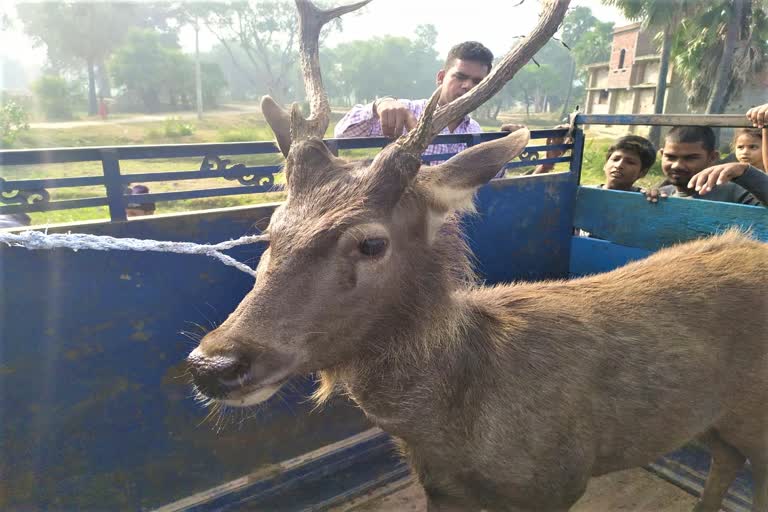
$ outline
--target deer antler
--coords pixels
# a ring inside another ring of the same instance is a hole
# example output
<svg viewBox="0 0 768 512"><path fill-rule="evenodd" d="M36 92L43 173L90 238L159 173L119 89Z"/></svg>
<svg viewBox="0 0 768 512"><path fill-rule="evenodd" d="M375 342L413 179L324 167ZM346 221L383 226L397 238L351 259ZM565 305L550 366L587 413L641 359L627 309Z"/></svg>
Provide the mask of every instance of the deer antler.
<svg viewBox="0 0 768 512"><path fill-rule="evenodd" d="M322 138L329 124L330 108L325 90L322 83L319 58L319 36L323 26L334 18L358 9L372 0L364 0L350 5L324 10L318 8L308 0L295 0L300 20L300 59L306 94L310 104L310 116L306 120L302 115L297 104L293 105L290 114L286 112L269 96L264 96L261 105L264 116L275 134L280 151L287 157L293 140L305 139L314 136Z"/></svg>
<svg viewBox="0 0 768 512"><path fill-rule="evenodd" d="M325 10L320 9L308 0L296 0L300 21L300 59L306 94L310 104L310 117L305 120L298 110L298 105L293 106L291 118L291 134L294 141L312 136L323 137L329 123L330 113L330 108L327 96L322 81L319 58L319 38L322 27L335 18L358 9L369 3L372 0L364 0L353 4Z"/></svg>
<svg viewBox="0 0 768 512"><path fill-rule="evenodd" d="M565 15L569 4L569 0L547 0L536 26L523 43L517 45L505 55L501 61L482 82L469 92L436 110L432 116L436 103L434 95L416 127L405 136L400 138L397 143L412 154L420 156L435 136L453 121L461 118L473 111L493 96L514 76L517 71L535 55L554 34ZM439 89L435 94L439 95Z"/></svg>

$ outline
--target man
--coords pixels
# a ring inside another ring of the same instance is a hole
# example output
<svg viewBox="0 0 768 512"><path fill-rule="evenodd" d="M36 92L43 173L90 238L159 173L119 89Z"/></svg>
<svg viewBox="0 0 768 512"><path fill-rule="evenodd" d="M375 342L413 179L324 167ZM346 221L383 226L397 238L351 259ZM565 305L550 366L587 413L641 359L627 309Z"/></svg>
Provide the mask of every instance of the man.
<svg viewBox="0 0 768 512"><path fill-rule="evenodd" d="M428 100L406 100L387 96L365 105L356 105L337 123L333 135L338 138L353 137L374 137L379 136L396 137L415 127L418 119L422 114ZM441 87L439 106L445 105L469 91L487 76L492 66L493 56L490 50L478 42L468 41L454 46L449 52L443 68L436 74L436 84ZM440 134L482 133L481 125L467 116L448 125ZM466 144L435 144L428 147L423 155L453 154L465 149Z"/></svg>
<svg viewBox="0 0 768 512"><path fill-rule="evenodd" d="M700 198L715 201L768 206L768 175L750 165L741 163L728 163L720 165L714 165L719 157L719 152L715 150L715 135L710 127L674 127L665 137L664 146L660 152L662 170L670 184L646 192L646 198L652 202L657 202L658 197Z"/></svg>

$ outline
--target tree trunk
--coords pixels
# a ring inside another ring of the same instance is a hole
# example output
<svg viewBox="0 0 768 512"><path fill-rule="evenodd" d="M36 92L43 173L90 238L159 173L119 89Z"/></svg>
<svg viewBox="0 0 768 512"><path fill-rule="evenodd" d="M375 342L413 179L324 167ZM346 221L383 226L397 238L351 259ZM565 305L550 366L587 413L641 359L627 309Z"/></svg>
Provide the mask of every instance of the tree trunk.
<svg viewBox="0 0 768 512"><path fill-rule="evenodd" d="M95 67L93 60L90 56L87 60L88 76L89 85L88 100L88 112L90 116L95 116L98 112L97 99L96 92Z"/></svg>
<svg viewBox="0 0 768 512"><path fill-rule="evenodd" d="M569 112L569 105L572 93L572 87L574 79L575 79L576 65L575 59L571 58L571 66L568 81L568 87L566 96L564 101L563 106L561 113L561 119L565 118Z"/></svg>
<svg viewBox="0 0 768 512"><path fill-rule="evenodd" d="M722 54L714 82L714 86L711 91L706 112L708 114L720 114L724 112L728 100L730 85L732 78L732 69L736 47L736 43L739 38L740 27L744 10L744 4L745 0L731 0L732 11L728 19L727 29ZM716 141L716 150L719 144L719 139L720 131L718 127L714 129Z"/></svg>
<svg viewBox="0 0 768 512"><path fill-rule="evenodd" d="M672 26L666 26L663 33L663 38L661 52L661 57L659 71L656 88L656 96L654 104L654 114L660 114L664 113L664 108L666 93L667 79L672 41ZM652 126L648 137L655 147L659 147L661 126Z"/></svg>
<svg viewBox="0 0 768 512"><path fill-rule="evenodd" d="M525 96L526 116L526 120L529 120L530 116L530 98L527 92L524 91Z"/></svg>
<svg viewBox="0 0 768 512"><path fill-rule="evenodd" d="M99 96L107 98L111 98L111 86L107 69L105 61L102 59L99 63L97 67L98 92Z"/></svg>
<svg viewBox="0 0 768 512"><path fill-rule="evenodd" d="M722 54L714 82L714 86L710 95L707 107L707 114L718 114L723 113L726 105L726 98L732 77L732 69L736 44L739 37L740 22L742 18L744 5L744 0L731 0L732 12L728 19L727 29Z"/></svg>

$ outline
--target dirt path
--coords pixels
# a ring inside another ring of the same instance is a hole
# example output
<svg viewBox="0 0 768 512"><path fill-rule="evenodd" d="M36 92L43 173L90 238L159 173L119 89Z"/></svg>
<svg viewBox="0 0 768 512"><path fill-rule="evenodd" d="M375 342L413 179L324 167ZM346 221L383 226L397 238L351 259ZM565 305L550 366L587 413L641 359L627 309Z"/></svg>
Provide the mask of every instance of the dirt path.
<svg viewBox="0 0 768 512"><path fill-rule="evenodd" d="M572 508L570 512L690 512L695 504L695 498L686 492L642 469L634 469L614 473L593 479L590 483L587 492L577 504ZM359 501L351 506L337 509L333 512L424 512L426 508L426 499L421 488L414 483L392 494L368 501Z"/></svg>

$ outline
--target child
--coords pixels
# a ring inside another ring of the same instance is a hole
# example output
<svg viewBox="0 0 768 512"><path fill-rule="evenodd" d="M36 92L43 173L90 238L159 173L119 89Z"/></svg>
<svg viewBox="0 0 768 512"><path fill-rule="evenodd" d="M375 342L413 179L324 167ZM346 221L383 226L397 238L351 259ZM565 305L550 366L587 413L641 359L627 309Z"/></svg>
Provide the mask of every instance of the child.
<svg viewBox="0 0 768 512"><path fill-rule="evenodd" d="M642 190L634 185L635 182L646 175L656 160L656 152L651 142L642 137L634 135L628 135L618 139L607 151L605 163L603 169L606 178L606 182L598 187L607 189L638 192Z"/></svg>
<svg viewBox="0 0 768 512"><path fill-rule="evenodd" d="M766 173L766 164L763 160L762 151L762 130L755 128L743 128L735 130L732 146L737 161L743 163L750 165Z"/></svg>
<svg viewBox="0 0 768 512"><path fill-rule="evenodd" d="M156 207L154 202L143 200L143 201L138 197L134 198L128 198L126 206L126 213L127 217L132 217L148 215L154 215ZM126 187L126 195L132 196L136 196L149 193L149 187L139 184L137 185Z"/></svg>

